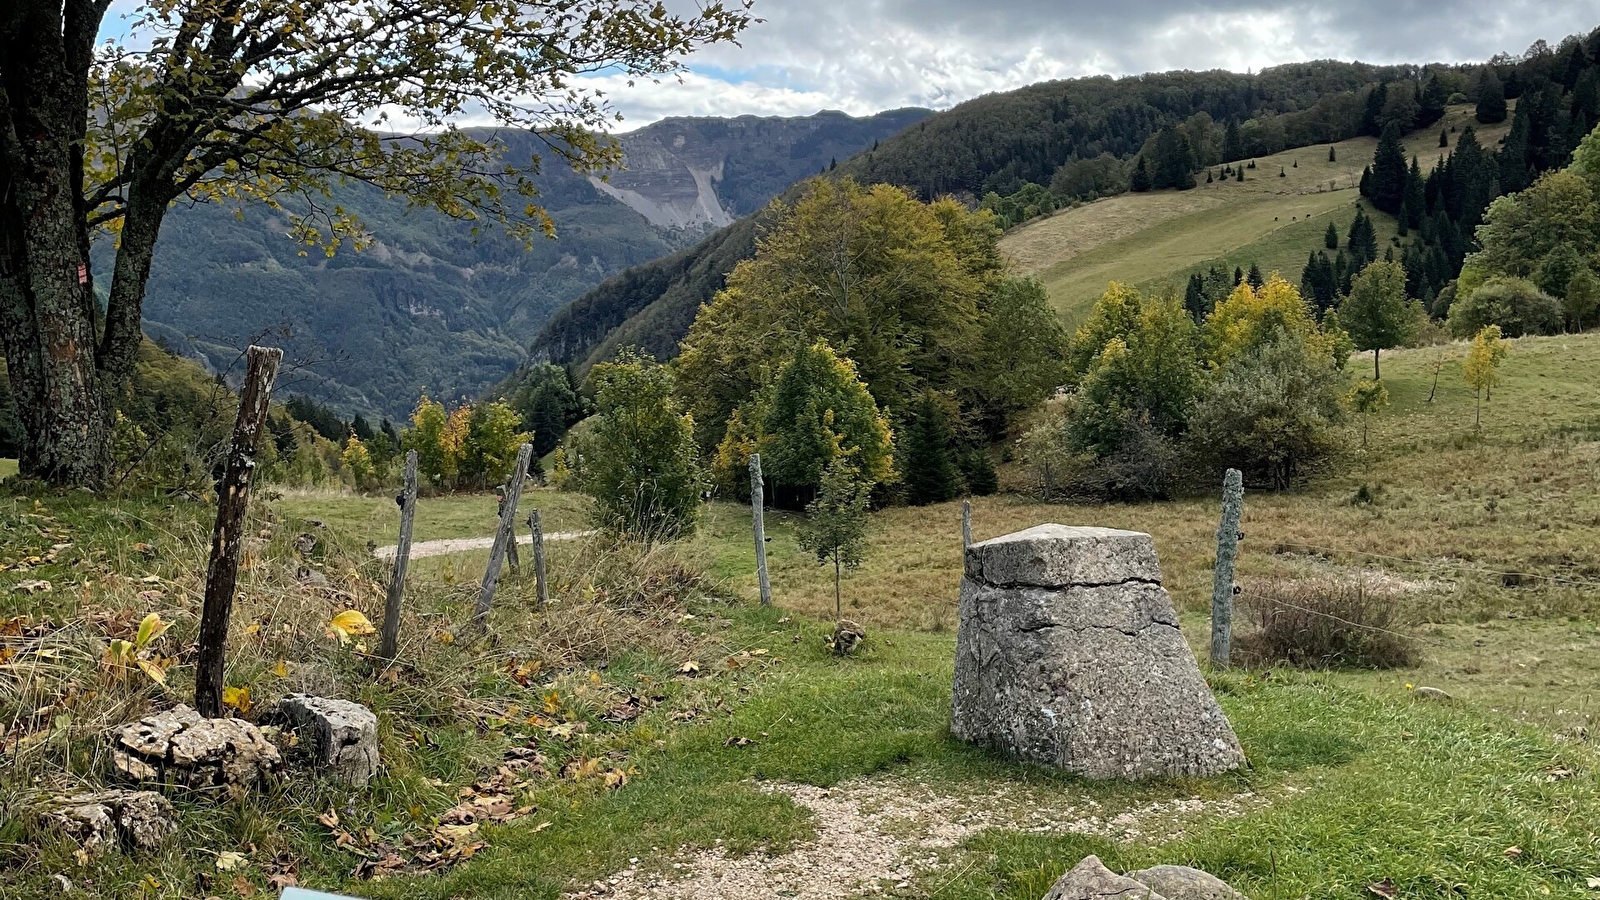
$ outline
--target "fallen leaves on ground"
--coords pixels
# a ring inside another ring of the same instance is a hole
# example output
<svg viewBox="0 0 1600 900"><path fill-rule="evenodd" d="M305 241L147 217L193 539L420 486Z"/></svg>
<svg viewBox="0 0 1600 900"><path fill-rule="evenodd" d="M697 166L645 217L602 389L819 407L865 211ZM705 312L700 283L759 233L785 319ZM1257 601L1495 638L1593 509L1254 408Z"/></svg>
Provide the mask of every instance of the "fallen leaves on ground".
<svg viewBox="0 0 1600 900"><path fill-rule="evenodd" d="M1398 892L1391 878L1385 877L1383 880L1367 884L1367 890L1371 893L1386 900L1393 900L1398 896Z"/></svg>

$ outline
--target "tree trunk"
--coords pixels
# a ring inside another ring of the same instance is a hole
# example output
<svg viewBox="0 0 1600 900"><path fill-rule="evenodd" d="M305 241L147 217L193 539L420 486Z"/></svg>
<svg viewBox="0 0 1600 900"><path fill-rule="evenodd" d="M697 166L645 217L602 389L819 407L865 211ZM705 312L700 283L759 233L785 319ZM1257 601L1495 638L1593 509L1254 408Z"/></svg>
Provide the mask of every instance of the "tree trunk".
<svg viewBox="0 0 1600 900"><path fill-rule="evenodd" d="M1375 347L1373 348L1374 358L1374 381L1381 380L1380 365L1379 361L1380 349Z"/></svg>
<svg viewBox="0 0 1600 900"><path fill-rule="evenodd" d="M135 149L123 194L128 204L116 263L121 277L113 279L108 318L101 336L89 259L90 239L83 159L89 115L89 74L99 25L111 0L64 0L52 3L7 4L0 16L0 351L4 352L24 437L20 466L22 473L62 485L101 486L109 476L113 402L131 372L141 338L140 309L153 246L170 192L172 171L153 162L164 157L154 147Z"/></svg>

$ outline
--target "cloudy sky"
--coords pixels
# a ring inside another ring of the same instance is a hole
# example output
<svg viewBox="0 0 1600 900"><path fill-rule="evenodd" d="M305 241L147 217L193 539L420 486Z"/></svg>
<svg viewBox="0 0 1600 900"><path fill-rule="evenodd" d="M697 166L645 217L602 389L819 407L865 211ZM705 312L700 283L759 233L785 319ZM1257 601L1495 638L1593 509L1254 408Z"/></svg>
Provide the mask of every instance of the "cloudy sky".
<svg viewBox="0 0 1600 900"><path fill-rule="evenodd" d="M767 21L747 30L739 47L716 47L694 55L686 81L616 89L611 96L632 127L669 115L805 115L827 107L860 115L905 105L943 108L970 97L1048 79L1097 74L1121 75L1182 68L1243 70L1317 58L1358 59L1371 62L1478 61L1500 52L1519 54L1540 37L1554 44L1563 36L1600 27L1600 0L1320 0L1314 3L1265 3L1246 0L856 0L756 0L755 13Z"/></svg>
<svg viewBox="0 0 1600 900"><path fill-rule="evenodd" d="M1122 75L1182 68L1243 70L1317 58L1357 59L1369 62L1479 61L1501 52L1519 54L1540 37L1554 44L1563 36L1600 27L1600 0L1322 0L1290 4L1237 0L756 0L754 12L766 21L749 28L739 46L720 46L696 53L684 78L628 88L618 79L596 79L625 118L624 130L673 115L806 115L828 107L859 115L904 106L942 108L983 93L1009 89L1042 80L1096 74ZM132 7L137 0L116 0L112 13ZM669 6L687 8L686 0L669 0Z"/></svg>

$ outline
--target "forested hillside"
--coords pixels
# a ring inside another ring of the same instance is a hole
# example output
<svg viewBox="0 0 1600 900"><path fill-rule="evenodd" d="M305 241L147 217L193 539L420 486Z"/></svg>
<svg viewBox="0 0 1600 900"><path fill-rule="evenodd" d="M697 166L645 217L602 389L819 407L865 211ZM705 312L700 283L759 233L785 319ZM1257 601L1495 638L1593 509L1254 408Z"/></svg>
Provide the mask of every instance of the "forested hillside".
<svg viewBox="0 0 1600 900"><path fill-rule="evenodd" d="M1436 125L1450 102L1487 102L1485 123L1529 91L1538 96L1541 114L1528 121L1521 147L1539 146L1523 156L1522 171L1537 171L1562 158L1596 119L1595 63L1600 44L1593 40L1567 39L1556 49L1541 41L1520 57L1498 57L1481 66L1412 65L1388 66L1322 61L1269 68L1255 74L1176 72L1116 79L1101 77L1051 82L972 100L935 115L840 164L833 174L905 186L926 200L949 192L974 203L984 197L1006 226L1071 203L1131 189L1167 187L1162 182L1139 184L1138 171L1154 171L1175 148L1190 161L1188 187L1211 176L1209 168L1300 148L1380 134L1390 124L1403 133ZM698 306L719 291L733 263L752 254L759 222L741 221L686 250L611 278L553 316L532 344L532 358L584 368L626 344L637 344L661 357L673 355ZM1351 187L1369 158L1340 160L1339 177ZM1251 177L1275 177L1278 171L1257 170Z"/></svg>
<svg viewBox="0 0 1600 900"><path fill-rule="evenodd" d="M364 221L375 242L363 251L346 244L332 258L290 240L287 216L255 204L236 212L218 203L175 209L158 241L144 314L147 334L219 371L252 339L271 332L294 364L286 384L343 412L403 416L423 391L444 399L477 394L504 377L522 360L528 342L552 310L620 270L666 256L700 236L705 228L753 211L788 185L928 115L926 110L901 110L861 119L830 111L803 118L671 119L620 137L629 166L603 182L546 159L539 198L554 220L558 237L525 245L486 228L480 234L434 211L414 209L365 185L339 190L332 201ZM513 161L547 149L531 134L502 135ZM106 243L95 249L96 271L108 270L112 248Z"/></svg>

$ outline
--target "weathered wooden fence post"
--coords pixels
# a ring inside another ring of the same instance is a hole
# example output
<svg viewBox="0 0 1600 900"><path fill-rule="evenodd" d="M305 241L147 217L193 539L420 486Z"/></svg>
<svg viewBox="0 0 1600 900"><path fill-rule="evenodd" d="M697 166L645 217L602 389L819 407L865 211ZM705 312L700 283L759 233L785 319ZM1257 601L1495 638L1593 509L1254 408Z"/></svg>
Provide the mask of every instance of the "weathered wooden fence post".
<svg viewBox="0 0 1600 900"><path fill-rule="evenodd" d="M532 548L536 586L537 607L543 609L548 602L548 589L546 577L546 560L542 526L541 512L537 507L529 511L528 522L532 536Z"/></svg>
<svg viewBox="0 0 1600 900"><path fill-rule="evenodd" d="M520 446L515 467L509 480L501 512L501 517L475 609L473 622L480 627L486 626L501 567L508 545L515 541L515 514L531 456L532 446L529 442Z"/></svg>
<svg viewBox="0 0 1600 900"><path fill-rule="evenodd" d="M195 707L206 718L221 716L226 642L230 614L236 588L243 533L256 454L269 406L272 385L282 358L282 349L252 346L247 349L245 379L239 395L239 406L222 480L218 487L218 509L213 533L198 640Z"/></svg>
<svg viewBox="0 0 1600 900"><path fill-rule="evenodd" d="M413 532L414 515L418 490L417 477L418 455L416 450L406 452L402 493L395 499L400 508L400 525L390 582L388 588L378 657L391 663L397 656L402 603Z"/></svg>
<svg viewBox="0 0 1600 900"><path fill-rule="evenodd" d="M969 499L964 499L962 505L962 519L961 523L964 549L971 546L972 542L971 513L971 505Z"/></svg>
<svg viewBox="0 0 1600 900"><path fill-rule="evenodd" d="M507 553L507 561L511 575L514 579L520 577L520 554L513 524L511 538L506 549ZM502 485L497 488L500 493L497 515L503 517L508 494L508 485Z"/></svg>
<svg viewBox="0 0 1600 900"><path fill-rule="evenodd" d="M759 454L752 454L749 465L751 481L751 495L754 538L761 605L770 606L772 601L766 554L764 527L764 488Z"/></svg>
<svg viewBox="0 0 1600 900"><path fill-rule="evenodd" d="M1230 468L1225 473L1222 515L1217 534L1217 549L1213 583L1211 648L1210 655L1212 667L1225 668L1230 665L1232 608L1234 593L1234 577L1238 546L1243 494L1242 475L1239 470Z"/></svg>

